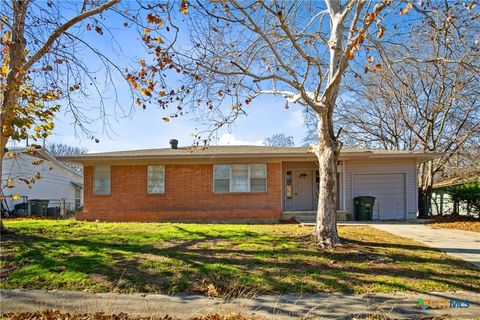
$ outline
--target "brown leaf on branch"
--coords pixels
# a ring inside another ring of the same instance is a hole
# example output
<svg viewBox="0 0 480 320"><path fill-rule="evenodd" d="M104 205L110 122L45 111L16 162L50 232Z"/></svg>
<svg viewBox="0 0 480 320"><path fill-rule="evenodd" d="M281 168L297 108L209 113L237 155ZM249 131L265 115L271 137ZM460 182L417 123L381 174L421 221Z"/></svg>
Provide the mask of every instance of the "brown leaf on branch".
<svg viewBox="0 0 480 320"><path fill-rule="evenodd" d="M155 15L151 13L150 12L147 16L147 22L156 24L160 26L160 27L164 25L164 23L163 19L158 17Z"/></svg>
<svg viewBox="0 0 480 320"><path fill-rule="evenodd" d="M382 38L385 32L385 27L381 26L378 26L377 38Z"/></svg>
<svg viewBox="0 0 480 320"><path fill-rule="evenodd" d="M409 2L406 6L406 7L400 10L400 15L404 15L409 13L410 10L414 7L412 3Z"/></svg>
<svg viewBox="0 0 480 320"><path fill-rule="evenodd" d="M188 2L186 0L182 0L181 3L181 10L180 10L182 14L187 14L188 12Z"/></svg>

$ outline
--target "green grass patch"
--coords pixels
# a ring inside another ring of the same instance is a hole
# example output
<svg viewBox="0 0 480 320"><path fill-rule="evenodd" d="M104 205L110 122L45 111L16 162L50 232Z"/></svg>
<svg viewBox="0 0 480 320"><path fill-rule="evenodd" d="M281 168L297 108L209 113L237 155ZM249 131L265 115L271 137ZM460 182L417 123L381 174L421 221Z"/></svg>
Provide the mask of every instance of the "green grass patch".
<svg viewBox="0 0 480 320"><path fill-rule="evenodd" d="M1 288L84 290L95 292L144 292L176 294L240 295L331 292L358 293L409 291L414 292L449 291L480 291L480 271L472 265L405 238L398 237L367 226L340 226L339 231L344 241L342 246L329 250L318 248L311 240L312 228L293 225L250 225L155 223L98 223L90 222L22 219L4 221L10 233L2 237L1 252Z"/></svg>

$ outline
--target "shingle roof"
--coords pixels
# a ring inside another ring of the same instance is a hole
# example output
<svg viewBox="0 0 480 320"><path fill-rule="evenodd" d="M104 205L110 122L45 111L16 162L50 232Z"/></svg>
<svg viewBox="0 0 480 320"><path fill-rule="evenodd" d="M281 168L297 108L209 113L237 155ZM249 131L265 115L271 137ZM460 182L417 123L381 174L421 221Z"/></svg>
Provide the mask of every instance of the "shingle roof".
<svg viewBox="0 0 480 320"><path fill-rule="evenodd" d="M72 156L57 157L62 161L74 161L79 162L91 160L138 159L165 158L173 159L178 158L211 158L236 157L314 157L310 147L281 147L240 145L238 146L219 146L197 147L179 147L178 149L164 148L135 150L108 152L94 153L90 153ZM378 150L356 149L343 149L340 155L356 155L375 156L379 157L386 156L399 156L422 157L437 157L441 154L433 153L426 153L422 151L398 151Z"/></svg>

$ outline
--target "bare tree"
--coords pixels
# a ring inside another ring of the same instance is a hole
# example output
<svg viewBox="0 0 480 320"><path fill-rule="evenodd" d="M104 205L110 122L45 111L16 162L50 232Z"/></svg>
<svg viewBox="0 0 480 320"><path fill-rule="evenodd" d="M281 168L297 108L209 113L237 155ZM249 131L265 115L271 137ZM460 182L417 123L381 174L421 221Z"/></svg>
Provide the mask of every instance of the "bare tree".
<svg viewBox="0 0 480 320"><path fill-rule="evenodd" d="M265 139L264 144L264 145L268 146L287 147L292 147L295 145L294 141L293 136L288 136L284 133L277 133L268 138Z"/></svg>
<svg viewBox="0 0 480 320"><path fill-rule="evenodd" d="M73 116L75 128L80 129L94 139L88 127L88 124L100 122L108 128L108 115L127 115L125 106L133 107L134 95L138 96L135 90L131 90L132 98L122 106L118 98L116 87L118 80L115 76L127 78L127 66L118 65L110 53L121 50L121 46L107 24L106 13L122 17L124 28L137 28L145 38L145 29L151 34L162 29L163 23L157 14L164 11L164 5L160 4L142 6L142 3L128 2L119 7L120 0L70 1L49 1L14 0L1 2L0 43L2 47L0 54L0 96L1 106L0 129L0 159L4 157L8 140L20 141L25 139L38 140L46 138L53 129L55 115L60 111L68 112ZM95 33L104 37L104 43L111 44L111 50L100 49L87 37L85 33ZM99 116L91 116L89 98L93 98L95 102L93 107ZM0 163L0 177L2 174L2 167ZM146 15L147 21L143 21Z"/></svg>
<svg viewBox="0 0 480 320"><path fill-rule="evenodd" d="M46 145L46 148L53 156L58 157L56 156L73 155L83 154L89 151L85 148L80 147L76 146L73 146L61 143L50 143Z"/></svg>
<svg viewBox="0 0 480 320"><path fill-rule="evenodd" d="M233 122L238 116L246 113L252 100L262 95L276 95L285 98L286 105L293 104L312 110L318 119L318 142L313 149L319 160L320 179L316 229L315 233L318 243L323 246L330 246L339 242L335 219L336 197L336 166L341 146L333 125L333 115L342 78L350 62L361 49L364 42L368 37L370 28L375 25L375 32L386 29L381 22L381 14L391 5L391 1L308 1L234 1L196 1L182 2L182 10L192 46L179 42L175 45L165 44L162 51L152 47L151 53L158 57L157 61L145 70L143 80L139 73L131 76L140 90L150 89L149 85L157 78L162 78L165 70L176 70L180 76L181 88L170 91L164 90L162 98L154 101L166 109L170 105L177 106L178 111L164 121L186 113L185 106L191 106L193 110L205 124L212 124L204 132L200 131L196 139L209 141L214 131ZM160 70L151 71L151 67L158 68L158 59L162 62Z"/></svg>
<svg viewBox="0 0 480 320"><path fill-rule="evenodd" d="M424 217L428 214L434 176L444 171L449 171L448 166L456 162L466 166L474 165L474 157L467 156L477 150L480 136L480 101L479 92L480 50L478 32L480 25L475 6L464 2L438 2L424 8L411 5L412 9L420 12L420 19L410 26L407 38L401 44L398 39L382 43L374 40L374 44L379 48L379 55L371 55L359 66L365 70L355 72L347 84L349 94L340 107L340 121L348 137L367 147L394 150L418 150L443 152L444 156L439 159L420 164L419 169L419 208L420 216ZM388 67L372 72L375 66L375 59L380 59Z"/></svg>

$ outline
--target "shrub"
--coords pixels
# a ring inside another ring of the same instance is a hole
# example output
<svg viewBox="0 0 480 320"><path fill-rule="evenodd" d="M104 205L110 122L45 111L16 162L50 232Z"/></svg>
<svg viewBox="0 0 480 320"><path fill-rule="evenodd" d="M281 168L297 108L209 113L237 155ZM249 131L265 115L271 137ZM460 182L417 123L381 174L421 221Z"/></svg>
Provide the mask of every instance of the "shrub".
<svg viewBox="0 0 480 320"><path fill-rule="evenodd" d="M480 215L480 180L472 182L466 183L461 185L451 186L446 189L447 193L451 196L454 203L465 203L470 209L472 211L478 215Z"/></svg>

